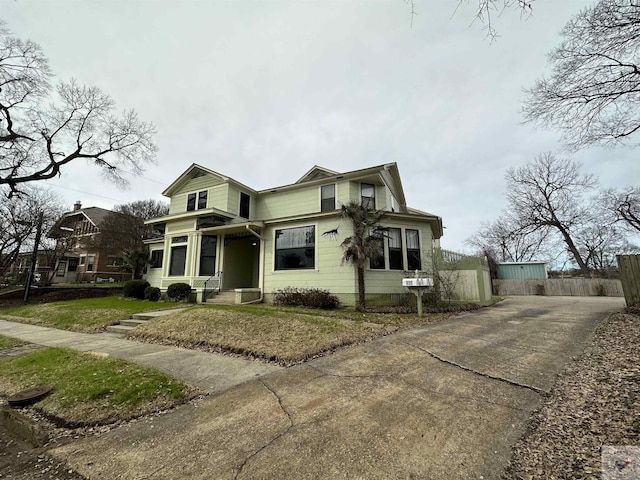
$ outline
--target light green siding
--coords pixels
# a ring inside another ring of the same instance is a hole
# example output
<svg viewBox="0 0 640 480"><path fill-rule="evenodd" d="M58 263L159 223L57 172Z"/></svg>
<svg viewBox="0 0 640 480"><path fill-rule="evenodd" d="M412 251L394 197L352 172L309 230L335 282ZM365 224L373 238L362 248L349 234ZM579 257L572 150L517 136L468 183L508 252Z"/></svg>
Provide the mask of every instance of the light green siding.
<svg viewBox="0 0 640 480"><path fill-rule="evenodd" d="M225 183L216 186L209 189L208 200L208 207L217 209L228 212L232 212L229 209L229 185Z"/></svg>
<svg viewBox="0 0 640 480"><path fill-rule="evenodd" d="M255 218L260 219L267 219L280 218L304 214L315 213L320 211L320 194L319 185L298 190L263 194L255 210Z"/></svg>
<svg viewBox="0 0 640 480"><path fill-rule="evenodd" d="M352 292L355 284L355 269L350 265L341 266L342 249L340 247L340 243L343 236L349 236L348 232L341 227L338 238L322 236L323 232L334 229L338 226L339 221L336 215L335 218L279 225L266 228L263 237L265 241L265 261L264 265L265 273L265 294L287 287L306 288L318 288L327 290L335 294ZM315 268L307 270L286 270L276 271L274 264L275 242L275 230L282 228L301 227L299 226L315 225L316 232Z"/></svg>
<svg viewBox="0 0 640 480"><path fill-rule="evenodd" d="M166 234L187 233L195 229L195 220L191 219L185 219L187 220L182 220L167 222L166 227Z"/></svg>
<svg viewBox="0 0 640 480"><path fill-rule="evenodd" d="M227 207L226 211L232 214L237 216L239 213L239 202L240 190L234 186L228 185L227 202Z"/></svg>
<svg viewBox="0 0 640 480"><path fill-rule="evenodd" d="M208 189L211 196L210 188L219 185L223 185L223 181L219 178L208 175L186 181L178 190L174 192L171 198L170 205L169 214L182 213L186 211L187 198L189 193L197 193ZM218 208L210 198L207 199L208 207L216 206Z"/></svg>

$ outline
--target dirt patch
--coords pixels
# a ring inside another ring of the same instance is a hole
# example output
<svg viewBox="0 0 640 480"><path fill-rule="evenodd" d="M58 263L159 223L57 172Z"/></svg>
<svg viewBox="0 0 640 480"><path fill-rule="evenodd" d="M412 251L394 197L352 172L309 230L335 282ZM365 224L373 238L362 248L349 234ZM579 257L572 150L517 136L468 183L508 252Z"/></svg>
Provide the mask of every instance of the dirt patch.
<svg viewBox="0 0 640 480"><path fill-rule="evenodd" d="M640 441L640 339L640 316L629 313L617 313L612 315L597 328L593 339L578 358L574 360L558 379L550 397L542 408L532 416L527 433L514 448L511 461L504 478L529 480L540 478L573 479L597 479L601 477L601 449L603 445L638 445Z"/></svg>

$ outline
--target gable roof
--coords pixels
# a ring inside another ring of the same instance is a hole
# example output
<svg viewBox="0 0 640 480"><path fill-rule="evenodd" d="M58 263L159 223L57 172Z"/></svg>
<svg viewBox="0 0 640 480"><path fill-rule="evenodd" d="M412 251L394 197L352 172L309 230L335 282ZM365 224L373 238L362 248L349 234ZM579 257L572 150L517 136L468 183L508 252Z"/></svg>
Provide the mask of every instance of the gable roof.
<svg viewBox="0 0 640 480"><path fill-rule="evenodd" d="M259 194L271 192L292 190L311 185L325 183L337 180L345 180L378 181L388 187L397 202L401 212L407 213L406 201L397 165L395 162L394 162L371 167L340 173L319 166L315 166L295 183L279 187L271 188L259 191Z"/></svg>
<svg viewBox="0 0 640 480"><path fill-rule="evenodd" d="M332 176L339 175L339 173L317 165L315 165L298 180L294 183L298 184L314 180L327 178Z"/></svg>
<svg viewBox="0 0 640 480"><path fill-rule="evenodd" d="M169 197L177 190L183 186L186 182L203 174L212 176L217 178L224 183L231 183L243 189L255 194L255 190L231 178L198 164L193 163L173 182L162 192L162 195Z"/></svg>

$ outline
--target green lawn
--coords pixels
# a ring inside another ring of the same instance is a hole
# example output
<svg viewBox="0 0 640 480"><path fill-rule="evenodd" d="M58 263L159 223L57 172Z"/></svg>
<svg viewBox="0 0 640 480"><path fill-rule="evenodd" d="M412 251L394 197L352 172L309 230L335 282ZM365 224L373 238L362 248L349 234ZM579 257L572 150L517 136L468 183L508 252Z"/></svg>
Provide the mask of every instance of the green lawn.
<svg viewBox="0 0 640 480"><path fill-rule="evenodd" d="M28 305L0 310L0 317L8 320L56 328L91 333L105 330L106 326L115 324L120 320L128 318L131 314L176 307L176 303L168 302L152 302L116 297L97 298L65 301L40 304Z"/></svg>
<svg viewBox="0 0 640 480"><path fill-rule="evenodd" d="M24 345L27 343L15 338L0 335L0 350L11 348L19 346Z"/></svg>
<svg viewBox="0 0 640 480"><path fill-rule="evenodd" d="M129 337L137 340L183 346L187 348L237 353L287 364L300 362L338 347L359 342L392 332L405 327L414 326L441 320L446 315L428 315L421 317L413 315L359 313L347 310L325 311L308 309L282 308L264 305L243 306L201 306L154 319L130 332Z"/></svg>
<svg viewBox="0 0 640 480"><path fill-rule="evenodd" d="M53 386L53 392L36 404L36 408L50 418L59 420L69 427L109 423L117 420L128 419L156 411L163 410L184 402L197 393L194 389L162 373L121 360L102 357L60 348L49 348L11 358L0 359L0 396L9 396L21 390L39 385Z"/></svg>

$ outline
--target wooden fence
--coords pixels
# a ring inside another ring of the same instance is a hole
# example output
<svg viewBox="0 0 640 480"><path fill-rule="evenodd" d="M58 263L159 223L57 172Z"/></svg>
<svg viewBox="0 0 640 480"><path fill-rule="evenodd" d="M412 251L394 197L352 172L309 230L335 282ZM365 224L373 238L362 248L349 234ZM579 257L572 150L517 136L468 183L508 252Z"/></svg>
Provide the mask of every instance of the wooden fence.
<svg viewBox="0 0 640 480"><path fill-rule="evenodd" d="M532 279L528 280L512 279L493 280L493 290L495 295L537 295L560 296L602 296L621 297L625 296L623 290L621 281L616 279L598 279L576 278L567 278L565 279Z"/></svg>
<svg viewBox="0 0 640 480"><path fill-rule="evenodd" d="M628 306L640 304L640 255L618 255L617 260L621 277L622 285L626 302Z"/></svg>

